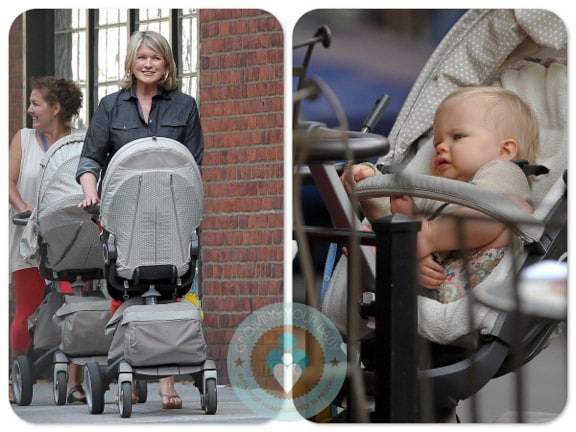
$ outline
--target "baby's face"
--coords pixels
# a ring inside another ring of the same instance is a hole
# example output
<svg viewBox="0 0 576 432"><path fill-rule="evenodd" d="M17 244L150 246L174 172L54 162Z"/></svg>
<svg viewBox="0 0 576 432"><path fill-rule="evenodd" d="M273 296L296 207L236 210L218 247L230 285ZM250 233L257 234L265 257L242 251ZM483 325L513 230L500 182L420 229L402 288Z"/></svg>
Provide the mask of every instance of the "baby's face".
<svg viewBox="0 0 576 432"><path fill-rule="evenodd" d="M480 96L474 96L461 101L450 101L442 105L436 112L433 129L435 152L431 162L431 171L432 175L458 180L469 181L478 169L490 161L501 158L501 142L495 130L487 125L487 104Z"/></svg>

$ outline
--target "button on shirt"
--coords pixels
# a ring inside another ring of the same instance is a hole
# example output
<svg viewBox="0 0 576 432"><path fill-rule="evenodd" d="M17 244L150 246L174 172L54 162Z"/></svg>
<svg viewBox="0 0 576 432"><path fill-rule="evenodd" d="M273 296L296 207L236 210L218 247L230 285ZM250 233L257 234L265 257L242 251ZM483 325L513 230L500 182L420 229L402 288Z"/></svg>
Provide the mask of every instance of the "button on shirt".
<svg viewBox="0 0 576 432"><path fill-rule="evenodd" d="M167 91L159 87L158 93L153 97L148 124L144 119L135 91L135 86L106 96L102 99L90 123L85 139L76 175L77 180L84 172L91 172L98 178L102 175L111 157L124 145L134 140L147 137L162 137L174 139L187 147L194 157L199 167L202 162L204 150L203 137L198 109L194 98L177 90Z"/></svg>

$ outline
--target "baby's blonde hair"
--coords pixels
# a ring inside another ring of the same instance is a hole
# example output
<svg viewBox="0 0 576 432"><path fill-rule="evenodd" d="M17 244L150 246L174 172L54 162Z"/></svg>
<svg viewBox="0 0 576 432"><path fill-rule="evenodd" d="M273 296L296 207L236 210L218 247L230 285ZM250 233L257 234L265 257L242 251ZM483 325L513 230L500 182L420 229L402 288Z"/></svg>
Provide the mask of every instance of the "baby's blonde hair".
<svg viewBox="0 0 576 432"><path fill-rule="evenodd" d="M502 138L511 138L517 141L519 147L517 159L523 159L535 164L539 151L539 127L537 118L533 110L513 91L497 87L485 86L462 87L446 97L439 107L449 102L456 103L472 97L481 97L490 104L487 114L487 125L494 127L500 133Z"/></svg>

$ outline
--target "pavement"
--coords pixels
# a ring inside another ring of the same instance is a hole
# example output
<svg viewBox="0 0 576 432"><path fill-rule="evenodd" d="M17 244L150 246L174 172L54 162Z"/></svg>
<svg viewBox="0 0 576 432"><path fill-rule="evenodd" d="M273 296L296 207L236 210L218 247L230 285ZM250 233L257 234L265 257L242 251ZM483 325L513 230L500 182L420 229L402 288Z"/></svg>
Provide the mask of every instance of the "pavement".
<svg viewBox="0 0 576 432"><path fill-rule="evenodd" d="M12 410L8 407L8 420L13 421L18 430L35 429L39 426L49 426L82 424L87 425L123 426L162 426L167 424L198 425L224 428L244 426L252 427L270 427L270 420L255 413L242 402L230 386L222 385L217 388L218 409L214 415L206 415L201 407L199 392L191 382L183 381L176 382L176 387L184 402L182 410L161 410L158 383L153 381L147 383L148 396L146 402L133 405L132 415L128 418L121 418L113 399L118 387L113 383L105 395L105 407L103 413L96 415L90 414L86 405L68 405L58 406L54 403L52 382L43 381L35 384L32 403L28 406L11 405ZM518 397L517 378L521 377L523 385L522 409L525 422L561 425L571 420L565 415L569 410L566 406L568 390L567 357L567 338L565 332L552 340L549 347L522 369L520 375L513 373L491 381L473 400L462 401L458 409L458 416L463 423L469 423L475 420L480 423L517 423ZM303 420L297 423L299 430L318 426ZM472 413L475 405L477 416ZM282 424L273 422L272 426Z"/></svg>
<svg viewBox="0 0 576 432"><path fill-rule="evenodd" d="M510 373L491 381L472 399L461 402L457 410L460 420L465 423L472 422L474 418L483 423L517 423L519 408L524 415L523 421L529 423L547 423L552 426L565 424L570 421L567 414L574 415L574 411L569 409L568 391L569 387L568 374L568 339L566 328L563 333L552 339L550 345L517 373ZM473 413L474 405L476 409L476 418ZM520 381L521 388L517 387Z"/></svg>
<svg viewBox="0 0 576 432"><path fill-rule="evenodd" d="M576 412L570 405L571 401L568 397L574 374L568 375L569 342L571 341L569 334L570 326L562 326L558 336L551 338L549 346L517 372L511 373L490 381L475 397L461 402L457 409L458 418L463 423L501 424L504 428L506 423L518 423L518 410L523 413L521 420L526 423L546 423L550 426L572 425ZM303 280L299 272L295 272L293 285L294 289L293 294L295 301L304 301ZM321 279L317 279L316 285L321 286Z"/></svg>
<svg viewBox="0 0 576 432"><path fill-rule="evenodd" d="M103 425L107 426L120 425L125 426L179 424L217 425L261 424L266 423L269 419L257 415L240 401L231 386L218 386L217 391L218 406L217 411L213 416L205 414L201 406L199 393L192 382L176 382L176 388L183 401L183 408L178 410L163 410L161 406L158 383L153 381L147 382L148 396L146 402L132 405L132 415L127 418L121 418L117 406L114 402L114 396L117 391L117 384L111 384L110 389L105 394L105 407L102 414L90 414L87 405L56 405L53 398L53 390L52 383L44 381L35 383L32 403L28 406L22 406L12 405L14 421L18 430L28 427L55 425L71 425L80 423L84 425Z"/></svg>

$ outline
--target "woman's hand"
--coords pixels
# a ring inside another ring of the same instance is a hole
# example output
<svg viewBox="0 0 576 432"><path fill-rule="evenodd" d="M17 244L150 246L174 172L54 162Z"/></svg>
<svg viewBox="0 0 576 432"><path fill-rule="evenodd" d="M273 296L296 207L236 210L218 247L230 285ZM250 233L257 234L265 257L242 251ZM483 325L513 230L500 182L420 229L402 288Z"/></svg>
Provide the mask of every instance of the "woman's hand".
<svg viewBox="0 0 576 432"><path fill-rule="evenodd" d="M99 203L99 199L96 193L96 196L85 197L85 199L81 201L78 205L79 208L89 208Z"/></svg>

